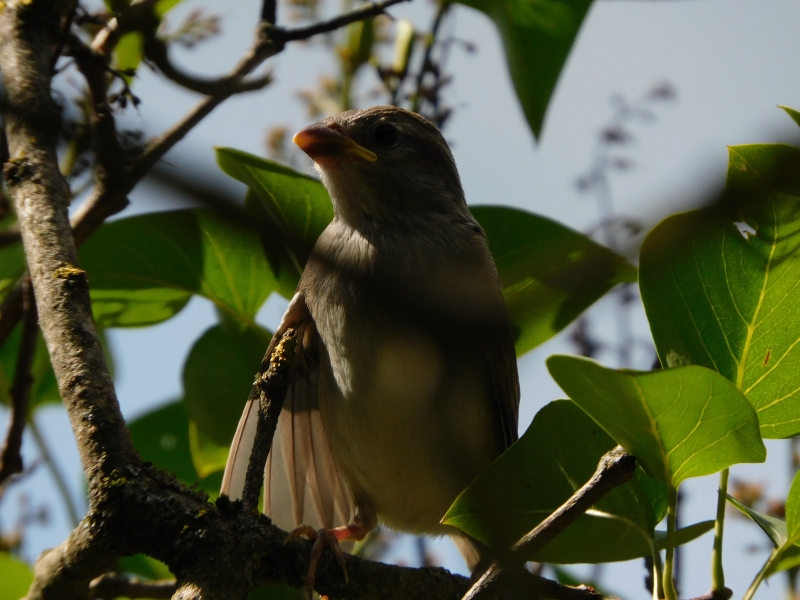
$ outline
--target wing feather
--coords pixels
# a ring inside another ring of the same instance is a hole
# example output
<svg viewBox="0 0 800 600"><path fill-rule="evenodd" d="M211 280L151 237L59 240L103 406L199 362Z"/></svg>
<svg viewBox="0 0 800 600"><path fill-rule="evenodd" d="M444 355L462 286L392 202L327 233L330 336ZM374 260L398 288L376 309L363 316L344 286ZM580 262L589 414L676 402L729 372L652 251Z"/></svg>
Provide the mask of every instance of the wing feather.
<svg viewBox="0 0 800 600"><path fill-rule="evenodd" d="M262 372L268 367L269 357L275 345L289 326L298 329L298 365L287 392L270 453L265 467L264 510L279 527L290 530L302 524L318 528L330 528L347 523L351 513L351 495L337 469L332 456L319 409L319 364L318 339L315 324L306 306L302 294L296 294L270 344L262 366ZM222 492L234 499L241 498L247 466L252 449L258 412L258 398L251 392L234 438L223 478Z"/></svg>

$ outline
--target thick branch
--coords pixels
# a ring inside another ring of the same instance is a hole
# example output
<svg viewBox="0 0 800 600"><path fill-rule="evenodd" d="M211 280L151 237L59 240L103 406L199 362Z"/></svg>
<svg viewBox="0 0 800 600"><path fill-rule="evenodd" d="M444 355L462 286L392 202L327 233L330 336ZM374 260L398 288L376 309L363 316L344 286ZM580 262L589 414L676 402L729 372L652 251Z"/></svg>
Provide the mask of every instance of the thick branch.
<svg viewBox="0 0 800 600"><path fill-rule="evenodd" d="M572 497L540 524L516 543L502 561L494 563L464 597L464 600L475 600L479 598L490 598L501 589L509 585L509 578L515 577L514 571L528 560L532 560L538 552L611 490L627 482L633 477L635 470L635 458L627 453L622 447L618 446L603 456L594 475L587 483L574 493Z"/></svg>
<svg viewBox="0 0 800 600"><path fill-rule="evenodd" d="M23 472L23 460L21 454L21 449L25 424L27 419L30 391L33 380L31 370L34 358L38 333L38 320L32 286L29 277L23 282L23 310L25 315L23 329L18 354L14 380L10 393L12 404L11 416L8 428L5 444L0 455L0 487L10 476Z"/></svg>
<svg viewBox="0 0 800 600"><path fill-rule="evenodd" d="M59 112L50 94L51 53L58 41L61 16L55 9L46 10L38 5L8 4L0 17L0 70L3 74L5 91L4 112L10 159L4 166L4 176L15 205L30 275L34 288L41 326L64 403L72 424L85 473L91 487L97 486L103 473L139 460L124 424L93 321L85 273L79 269L67 209L70 196L68 184L60 173L55 149Z"/></svg>
<svg viewBox="0 0 800 600"><path fill-rule="evenodd" d="M246 509L256 510L264 477L265 465L277 425L292 372L296 363L296 346L297 330L288 328L268 358L268 368L265 373L260 373L256 376L255 387L259 400L258 420L252 449L246 473L242 498Z"/></svg>

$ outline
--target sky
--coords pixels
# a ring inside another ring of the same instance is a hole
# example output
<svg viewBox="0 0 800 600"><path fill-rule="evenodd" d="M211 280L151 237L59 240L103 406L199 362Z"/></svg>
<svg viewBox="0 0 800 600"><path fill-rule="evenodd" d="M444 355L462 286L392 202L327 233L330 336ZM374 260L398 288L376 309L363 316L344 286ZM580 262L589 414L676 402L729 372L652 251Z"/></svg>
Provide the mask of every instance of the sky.
<svg viewBox="0 0 800 600"><path fill-rule="evenodd" d="M668 81L678 93L675 101L653 105L654 121L632 123L633 141L616 154L633 162L632 168L611 176L615 211L650 227L667 214L699 205L724 183L728 146L796 138L796 126L776 105L800 106L800 35L800 3L795 0L597 0L590 10L552 99L540 140L533 139L512 89L497 32L484 14L458 5L445 26L459 38L476 43L475 53L454 47L447 68L455 77L445 96L456 112L445 130L461 174L467 199L472 204L505 204L537 212L583 232L593 229L600 218L595 200L575 187L576 179L592 165L598 133L613 116L613 97L637 102L655 85ZM213 146L230 146L263 155L266 131L279 124L294 132L311 122L296 94L317 84L318 77L333 72L332 60L314 43L293 45L263 68L273 72L276 82L261 92L235 97L217 109L165 158L166 166L191 162L198 177L216 174ZM133 418L181 395L180 368L193 341L217 320L210 304L196 298L176 318L154 328L111 331L109 335L116 357L116 386L125 418ZM186 0L168 18L174 28L192 9L205 8L222 17L222 35L188 51L177 48L173 57L186 69L203 75L224 74L250 44L259 1ZM129 109L121 119L128 126L156 134L176 120L199 99L143 68L133 87L144 102L138 111ZM766 556L764 537L749 522L728 518L725 563L729 584L740 597ZM575 351L563 335L524 356L519 363L522 389L521 430L541 406L563 395L544 368L544 359L552 353ZM83 497L79 463L63 409L52 407L38 417L77 498ZM767 466L734 466L733 477L748 477L767 484L770 496L784 496L789 484L788 443L771 441ZM684 554L683 597L693 597L709 590L711 536L707 534ZM602 571L602 584L624 598L646 598L641 561L610 565ZM682 515L685 523L713 518L714 505L708 501L716 486L716 477L688 481ZM48 474L41 468L0 505L0 524L12 524L20 494L39 499L55 496ZM32 529L24 551L28 559L63 540L71 527L55 502L52 526ZM146 181L131 194L132 204L120 217L181 205ZM639 344L633 366L647 369L652 359L644 310L635 306L630 317ZM590 310L593 332L609 340L615 335L615 303L606 298ZM431 5L423 0L389 9L393 16L411 19L424 28L430 19ZM274 329L287 302L273 295L259 314L260 322ZM463 563L445 541L432 545L447 567L464 572ZM783 582L777 578L756 597L763 600L782 594ZM414 564L411 543L407 541L394 558ZM220 184L243 196L243 186L221 176ZM599 359L615 366L617 355L606 350ZM35 457L38 451L26 440L25 457ZM337 3L324 3L325 14L334 14ZM358 99L361 106L370 102L366 92ZM358 88L365 92L372 88L368 79ZM574 568L585 576L589 568ZM311 173L309 161L301 167Z"/></svg>

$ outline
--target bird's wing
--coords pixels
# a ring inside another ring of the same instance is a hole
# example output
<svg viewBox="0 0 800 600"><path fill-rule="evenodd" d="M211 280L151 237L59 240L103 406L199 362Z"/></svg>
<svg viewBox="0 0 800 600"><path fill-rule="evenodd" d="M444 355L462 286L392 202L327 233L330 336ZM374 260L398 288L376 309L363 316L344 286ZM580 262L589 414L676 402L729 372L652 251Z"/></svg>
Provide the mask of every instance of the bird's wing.
<svg viewBox="0 0 800 600"><path fill-rule="evenodd" d="M313 319L308 310L303 295L299 292L293 298L269 346L261 368L262 372L267 369L272 351L287 329L291 327L298 330L298 362L286 395L265 469L264 511L281 529L290 530L302 524L318 528L330 528L348 523L351 512L350 494L333 461L321 418L318 402L318 377L319 367L318 336ZM246 472L253 444L258 416L258 398L253 391L248 400L234 437L223 477L221 492L236 500L242 496Z"/></svg>
<svg viewBox="0 0 800 600"><path fill-rule="evenodd" d="M506 319L496 326L502 328L487 338L494 341L486 347L486 362L489 371L490 393L492 397L493 405L504 443L504 448L507 448L518 439L518 428L520 391L513 335Z"/></svg>

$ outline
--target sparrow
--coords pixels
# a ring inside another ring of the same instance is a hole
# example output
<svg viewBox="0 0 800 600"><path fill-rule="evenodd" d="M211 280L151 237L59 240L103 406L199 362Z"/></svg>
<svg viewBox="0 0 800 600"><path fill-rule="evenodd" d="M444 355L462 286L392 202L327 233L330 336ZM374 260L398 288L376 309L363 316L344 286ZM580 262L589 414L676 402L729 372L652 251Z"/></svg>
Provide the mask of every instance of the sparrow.
<svg viewBox="0 0 800 600"><path fill-rule="evenodd" d="M285 399L265 469L263 510L280 528L314 537L317 530L329 541L361 540L380 523L401 532L453 536L472 569L489 550L456 529L439 523L456 497L518 437L519 386L513 337L499 277L483 230L468 210L455 161L440 131L422 116L393 106L378 106L363 110L353 110L329 117L297 133L292 140L312 159L333 203L334 217L316 243L265 359L288 328L297 329L299 361ZM241 497L257 419L258 397L252 393L236 431L225 470L221 493L235 499Z"/></svg>

